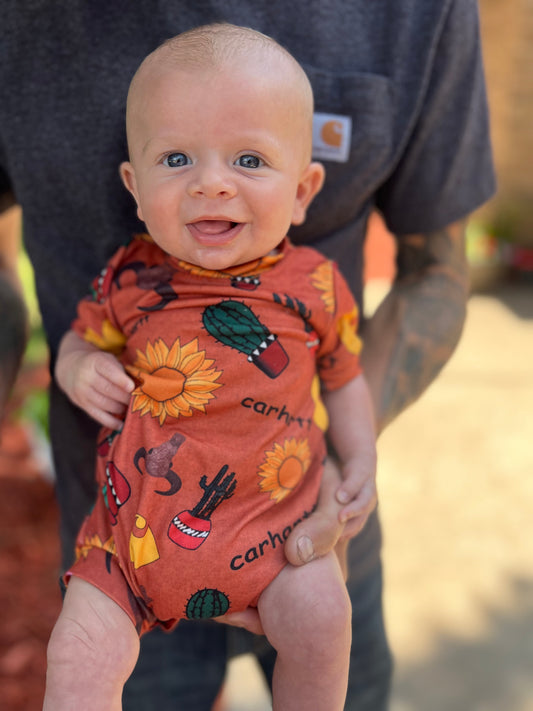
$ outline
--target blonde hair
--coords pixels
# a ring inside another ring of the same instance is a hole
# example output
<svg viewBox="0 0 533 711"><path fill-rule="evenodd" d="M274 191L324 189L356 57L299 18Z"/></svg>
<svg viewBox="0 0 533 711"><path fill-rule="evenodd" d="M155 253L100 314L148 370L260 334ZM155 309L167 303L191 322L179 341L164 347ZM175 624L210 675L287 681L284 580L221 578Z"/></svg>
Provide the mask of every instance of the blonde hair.
<svg viewBox="0 0 533 711"><path fill-rule="evenodd" d="M303 72L300 66L293 56L272 38L260 32L247 27L238 26L227 23L215 23L194 28L167 40L152 54L167 53L182 65L204 67L215 67L231 60L245 58L251 53L258 52L280 56Z"/></svg>
<svg viewBox="0 0 533 711"><path fill-rule="evenodd" d="M167 40L146 57L137 70L131 82L128 95L127 112L128 118L132 110L133 98L145 75L165 64L181 69L222 71L226 65L241 62L245 68L252 57L260 58L262 62L279 63L279 84L292 80L298 89L304 119L310 128L313 114L313 92L308 78L302 67L292 55L272 38L256 30L227 23L215 23L194 28Z"/></svg>

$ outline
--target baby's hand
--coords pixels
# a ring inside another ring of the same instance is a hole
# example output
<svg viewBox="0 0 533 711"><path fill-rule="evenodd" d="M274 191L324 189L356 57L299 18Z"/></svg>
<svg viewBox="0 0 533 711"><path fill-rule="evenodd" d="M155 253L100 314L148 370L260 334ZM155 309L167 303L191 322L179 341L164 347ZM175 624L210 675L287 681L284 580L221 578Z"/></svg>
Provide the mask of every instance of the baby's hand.
<svg viewBox="0 0 533 711"><path fill-rule="evenodd" d="M363 451L358 452L357 456L344 464L341 474L343 482L336 492L336 500L343 506L339 514L340 521L346 525L341 538L352 538L361 531L377 503L376 472L376 451L374 445L369 442L368 447Z"/></svg>
<svg viewBox="0 0 533 711"><path fill-rule="evenodd" d="M72 401L99 423L111 429L121 429L122 420L134 386L132 379L127 375L116 357L111 354L95 349L82 347L78 349L60 349L55 375L58 383Z"/></svg>

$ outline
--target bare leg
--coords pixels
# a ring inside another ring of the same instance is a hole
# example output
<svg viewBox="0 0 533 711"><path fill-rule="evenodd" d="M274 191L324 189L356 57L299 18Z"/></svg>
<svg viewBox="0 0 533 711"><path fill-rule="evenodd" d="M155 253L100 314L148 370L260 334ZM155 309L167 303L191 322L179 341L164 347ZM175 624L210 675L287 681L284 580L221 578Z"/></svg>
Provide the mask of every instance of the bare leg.
<svg viewBox="0 0 533 711"><path fill-rule="evenodd" d="M62 611L53 630L48 647L48 665L46 690L43 711L67 711L87 709L94 711L121 711L123 685L133 670L139 653L139 637L129 617L117 604L97 588L81 579L73 577L69 583Z"/></svg>
<svg viewBox="0 0 533 711"><path fill-rule="evenodd" d="M258 608L265 633L277 652L277 658L273 680L273 711L300 711L307 708L316 711L342 711L346 695L351 641L351 607L338 560L334 553L330 553L301 567L286 566L260 597Z"/></svg>

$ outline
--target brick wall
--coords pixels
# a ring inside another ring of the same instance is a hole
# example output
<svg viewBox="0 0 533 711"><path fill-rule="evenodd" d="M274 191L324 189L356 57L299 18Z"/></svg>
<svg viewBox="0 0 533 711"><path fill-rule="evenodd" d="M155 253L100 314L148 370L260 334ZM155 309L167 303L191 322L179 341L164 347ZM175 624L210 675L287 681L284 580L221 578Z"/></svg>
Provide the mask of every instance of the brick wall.
<svg viewBox="0 0 533 711"><path fill-rule="evenodd" d="M533 0L480 0L483 46L491 116L492 136L499 187L497 195L480 212L480 216L495 229L496 234L524 246L533 247Z"/></svg>

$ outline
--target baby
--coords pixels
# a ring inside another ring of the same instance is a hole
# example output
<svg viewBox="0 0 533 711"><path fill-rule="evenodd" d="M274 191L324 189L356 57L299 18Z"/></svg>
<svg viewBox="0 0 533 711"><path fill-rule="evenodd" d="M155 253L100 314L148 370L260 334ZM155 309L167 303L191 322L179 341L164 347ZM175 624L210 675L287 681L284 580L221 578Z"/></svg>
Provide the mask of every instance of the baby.
<svg viewBox="0 0 533 711"><path fill-rule="evenodd" d="M104 426L97 457L98 497L80 532L63 608L50 640L45 711L121 709L122 688L137 661L140 635L157 625L169 630L181 619L220 618L256 607L263 631L278 653L273 682L273 709L335 711L343 708L348 676L351 610L338 558L333 551L299 568L288 564L282 547L290 532L315 507L324 471L326 429L340 459L345 505L335 504L331 519L332 545L363 485L375 473L375 438L370 400L359 362L358 314L355 303L337 268L313 249L293 246L287 236L291 224L301 224L325 177L322 165L311 161L313 98L307 77L295 59L270 38L246 28L212 24L171 39L146 58L133 78L128 96L127 129L130 161L120 165L122 180L135 199L138 215L148 229L112 257L61 343L55 377L70 398Z"/></svg>

